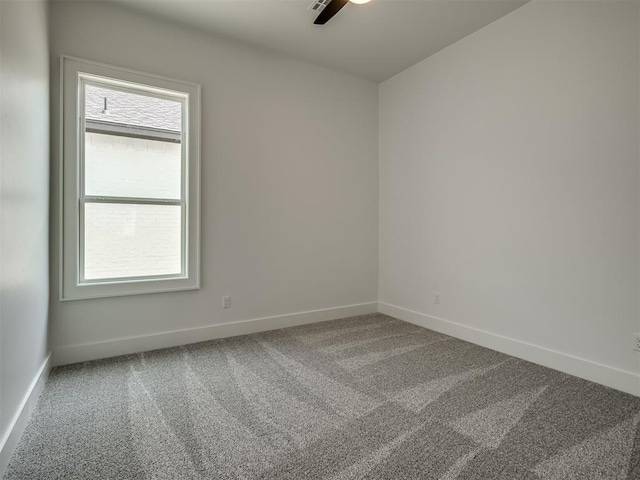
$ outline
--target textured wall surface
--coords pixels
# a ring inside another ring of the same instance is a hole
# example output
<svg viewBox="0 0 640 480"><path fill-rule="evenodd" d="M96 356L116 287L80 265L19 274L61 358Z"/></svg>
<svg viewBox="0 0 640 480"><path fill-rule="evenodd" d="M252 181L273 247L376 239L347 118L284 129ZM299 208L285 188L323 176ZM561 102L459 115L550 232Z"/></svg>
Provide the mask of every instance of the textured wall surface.
<svg viewBox="0 0 640 480"><path fill-rule="evenodd" d="M4 446L5 437L47 355L48 270L49 164L49 74L46 2L1 1L0 6L0 74L2 87L0 93L0 448ZM4 465L0 461L0 477Z"/></svg>
<svg viewBox="0 0 640 480"><path fill-rule="evenodd" d="M631 350L632 332L638 331L638 21L637 2L532 2L380 85L380 301L638 374L637 354ZM433 292L441 292L441 304L434 304Z"/></svg>
<svg viewBox="0 0 640 480"><path fill-rule="evenodd" d="M271 53L250 48L191 29L164 22L106 2L59 2L51 4L53 91L57 97L59 55L64 54L200 84L202 88L202 221L201 290L195 291L78 301L58 302L58 275L52 276L52 344L56 348L244 320L370 302L377 300L377 224L378 220L377 87L374 83ZM59 212L54 211L53 271L58 272L59 258L57 252ZM57 141L58 125L54 124L54 195L57 199L58 174ZM232 309L221 309L221 296L232 295ZM57 120L58 99L54 97L52 119Z"/></svg>

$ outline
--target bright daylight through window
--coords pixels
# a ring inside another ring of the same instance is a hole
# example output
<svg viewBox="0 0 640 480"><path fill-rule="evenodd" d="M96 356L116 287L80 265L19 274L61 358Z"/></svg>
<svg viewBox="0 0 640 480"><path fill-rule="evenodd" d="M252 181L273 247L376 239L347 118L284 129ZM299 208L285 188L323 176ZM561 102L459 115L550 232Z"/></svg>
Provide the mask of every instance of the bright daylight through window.
<svg viewBox="0 0 640 480"><path fill-rule="evenodd" d="M76 60L64 58L64 174L63 271L62 299L85 298L198 288L198 161L199 121L198 114L199 90L196 86Z"/></svg>

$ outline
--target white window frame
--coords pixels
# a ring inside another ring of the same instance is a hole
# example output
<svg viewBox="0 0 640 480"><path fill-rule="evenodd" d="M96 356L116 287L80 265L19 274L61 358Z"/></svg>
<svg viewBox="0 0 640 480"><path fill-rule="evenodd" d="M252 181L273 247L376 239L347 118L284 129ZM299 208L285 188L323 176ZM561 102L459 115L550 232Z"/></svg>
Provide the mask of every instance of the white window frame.
<svg viewBox="0 0 640 480"><path fill-rule="evenodd" d="M61 237L61 267L60 300L73 300L200 289L200 85L166 78L66 56L61 56L61 189L62 194ZM181 198L174 200L166 199L89 196L84 193L83 148L85 135L84 101L84 86L95 84L118 90L181 101L183 106L181 147L182 151L182 175ZM84 207L87 203L100 203L173 205L180 206L182 211L182 270L179 274L87 280L83 279Z"/></svg>

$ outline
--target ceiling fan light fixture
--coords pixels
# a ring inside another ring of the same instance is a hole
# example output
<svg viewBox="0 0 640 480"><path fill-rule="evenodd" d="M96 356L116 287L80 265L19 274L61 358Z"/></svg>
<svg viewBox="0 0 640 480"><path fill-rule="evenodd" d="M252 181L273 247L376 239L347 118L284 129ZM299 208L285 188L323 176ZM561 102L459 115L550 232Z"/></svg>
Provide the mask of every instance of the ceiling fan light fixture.
<svg viewBox="0 0 640 480"><path fill-rule="evenodd" d="M368 3L372 0L348 0L352 3L357 4L363 4Z"/></svg>
<svg viewBox="0 0 640 480"><path fill-rule="evenodd" d="M369 2L371 0L327 0L329 1L321 0L314 0L314 5L313 3L310 9L320 11L320 13L317 17L314 22L315 25L324 25L340 11L347 3L351 2L357 4L361 4Z"/></svg>

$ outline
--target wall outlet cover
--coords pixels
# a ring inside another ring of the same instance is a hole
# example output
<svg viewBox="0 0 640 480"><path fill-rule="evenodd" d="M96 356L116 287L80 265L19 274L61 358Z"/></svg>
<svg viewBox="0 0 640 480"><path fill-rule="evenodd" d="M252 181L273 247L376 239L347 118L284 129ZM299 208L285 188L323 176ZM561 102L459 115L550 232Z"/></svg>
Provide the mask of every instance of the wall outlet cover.
<svg viewBox="0 0 640 480"><path fill-rule="evenodd" d="M222 299L222 305L223 309L227 309L231 308L231 297L229 296L223 296Z"/></svg>

